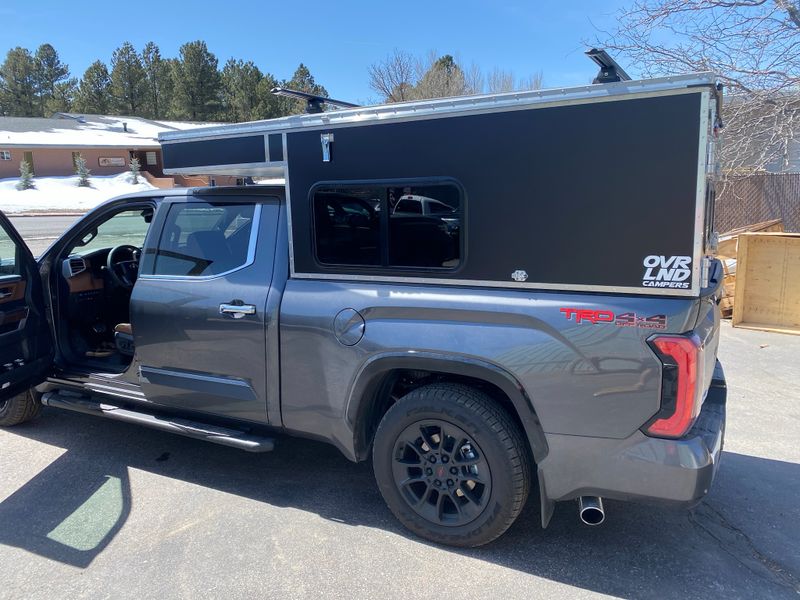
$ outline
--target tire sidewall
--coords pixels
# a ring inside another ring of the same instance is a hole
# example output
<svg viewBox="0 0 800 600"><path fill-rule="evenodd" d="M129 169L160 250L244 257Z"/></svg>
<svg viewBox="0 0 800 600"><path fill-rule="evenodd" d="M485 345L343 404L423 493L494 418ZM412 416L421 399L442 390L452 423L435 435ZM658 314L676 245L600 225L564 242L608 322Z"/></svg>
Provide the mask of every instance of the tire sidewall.
<svg viewBox="0 0 800 600"><path fill-rule="evenodd" d="M513 508L508 500L515 494L511 467L507 458L507 450L502 444L498 437L478 415L466 408L451 402L436 402L423 396L403 399L387 411L376 435L373 451L373 466L378 486L389 507L399 520L415 533L423 537L430 538L432 534L443 543L458 545L476 546L496 538L495 528L498 522L504 523L511 518ZM477 518L465 525L449 526L432 523L416 513L407 503L394 481L392 470L393 454L398 437L410 424L427 419L436 419L446 421L462 429L475 441L488 463L492 482L490 496L486 506Z"/></svg>

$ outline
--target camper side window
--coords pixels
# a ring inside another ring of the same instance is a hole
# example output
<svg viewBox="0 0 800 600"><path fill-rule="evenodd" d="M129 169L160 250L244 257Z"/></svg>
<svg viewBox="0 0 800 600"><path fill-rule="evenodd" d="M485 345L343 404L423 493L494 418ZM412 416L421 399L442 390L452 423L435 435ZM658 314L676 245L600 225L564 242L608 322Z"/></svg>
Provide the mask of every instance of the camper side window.
<svg viewBox="0 0 800 600"><path fill-rule="evenodd" d="M459 266L461 258L461 224L463 208L460 190L453 184L413 185L320 185L312 191L315 254L318 261L325 265L380 267L395 269L453 269Z"/></svg>

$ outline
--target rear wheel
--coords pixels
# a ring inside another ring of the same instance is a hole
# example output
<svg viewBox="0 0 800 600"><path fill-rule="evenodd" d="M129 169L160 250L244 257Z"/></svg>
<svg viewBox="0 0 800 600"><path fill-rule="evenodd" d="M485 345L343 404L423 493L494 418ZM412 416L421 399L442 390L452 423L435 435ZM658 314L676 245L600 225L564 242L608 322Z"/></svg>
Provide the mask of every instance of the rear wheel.
<svg viewBox="0 0 800 600"><path fill-rule="evenodd" d="M41 404L33 391L30 389L4 401L0 401L0 426L13 426L28 421L37 417L41 411Z"/></svg>
<svg viewBox="0 0 800 600"><path fill-rule="evenodd" d="M484 545L504 533L523 509L530 488L531 462L521 432L506 412L487 395L466 385L443 383L420 387L400 399L384 416L376 433L373 449L373 463L376 480L387 505L402 523L416 534L438 543L468 547Z"/></svg>

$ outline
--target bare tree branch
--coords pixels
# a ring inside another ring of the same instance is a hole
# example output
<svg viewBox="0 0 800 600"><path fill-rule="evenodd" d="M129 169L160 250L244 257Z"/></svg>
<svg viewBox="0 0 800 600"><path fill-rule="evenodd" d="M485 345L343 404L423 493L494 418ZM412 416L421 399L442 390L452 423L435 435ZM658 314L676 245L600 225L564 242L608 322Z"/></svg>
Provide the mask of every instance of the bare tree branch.
<svg viewBox="0 0 800 600"><path fill-rule="evenodd" d="M727 126L723 133L721 160L724 168L733 172L765 168L780 170L788 167L800 105L800 8L798 0L635 0L630 6L619 12L617 30L606 39L599 42L623 55L634 71L638 70L642 76L657 76L684 72L715 71L727 87L725 114Z"/></svg>
<svg viewBox="0 0 800 600"><path fill-rule="evenodd" d="M370 66L369 71L369 86L387 102L398 102L419 99L506 92L541 88L543 77L541 72L536 72L516 83L513 72L494 67L486 76L474 62L466 70L460 66L458 58L448 55L441 56L432 51L423 57L414 57L402 51L396 50L381 61Z"/></svg>

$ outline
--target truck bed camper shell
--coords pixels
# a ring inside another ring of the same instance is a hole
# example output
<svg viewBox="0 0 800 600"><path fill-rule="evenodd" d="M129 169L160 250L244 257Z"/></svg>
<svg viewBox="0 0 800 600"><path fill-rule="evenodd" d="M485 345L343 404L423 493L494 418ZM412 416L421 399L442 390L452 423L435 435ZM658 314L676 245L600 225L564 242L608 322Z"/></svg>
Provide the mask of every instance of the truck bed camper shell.
<svg viewBox="0 0 800 600"><path fill-rule="evenodd" d="M429 100L339 110L161 134L165 173L284 177L290 222L291 278L355 280L616 293L699 296L707 274L713 227L714 141L720 92L713 74L704 73L635 81L623 81L568 88ZM429 197L440 214L423 214L421 201L397 207L403 196Z"/></svg>

